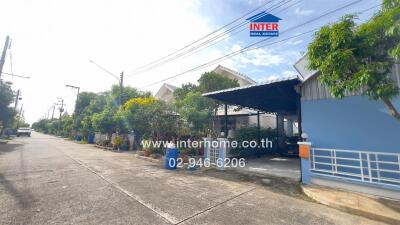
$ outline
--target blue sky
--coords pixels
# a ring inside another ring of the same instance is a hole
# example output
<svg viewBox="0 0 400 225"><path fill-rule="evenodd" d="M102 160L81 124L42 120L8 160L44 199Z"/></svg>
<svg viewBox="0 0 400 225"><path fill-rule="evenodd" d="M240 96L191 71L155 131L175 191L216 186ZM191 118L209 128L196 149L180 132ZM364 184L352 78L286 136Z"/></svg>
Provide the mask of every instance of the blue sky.
<svg viewBox="0 0 400 225"><path fill-rule="evenodd" d="M312 40L312 33L264 48L264 53L259 52L257 56L261 57L264 62L248 61L245 62L238 57L234 64L237 70L249 76L257 81L261 81L279 76L294 74L293 64L306 51L308 43ZM282 31L290 27L295 26L318 16L333 9L343 6L354 1L344 0L337 1L327 0L294 0L270 12L281 18L280 29ZM233 0L227 1L203 0L199 5L197 12L209 22L213 28L217 28L250 11L260 5L265 4L266 1L251 0L247 1ZM267 42L272 42L304 32L338 20L341 16L351 13L356 13L380 4L380 1L369 0L361 2L311 23L282 35L278 38L272 38ZM249 37L249 31L247 29L230 38L229 41L222 42L214 47L226 52L232 51L232 46L239 45L242 47L262 39L261 37ZM371 17L380 7L376 7L359 15L360 22ZM264 9L268 8L272 5L278 5L282 1L276 0L268 4ZM252 53L245 55L245 57L252 59Z"/></svg>

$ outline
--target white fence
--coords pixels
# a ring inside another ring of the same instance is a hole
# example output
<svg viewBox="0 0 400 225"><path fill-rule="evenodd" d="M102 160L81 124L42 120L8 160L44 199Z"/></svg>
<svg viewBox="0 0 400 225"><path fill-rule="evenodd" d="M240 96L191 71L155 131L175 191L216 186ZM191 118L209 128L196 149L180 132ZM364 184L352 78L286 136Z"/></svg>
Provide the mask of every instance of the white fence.
<svg viewBox="0 0 400 225"><path fill-rule="evenodd" d="M374 152L362 151L344 150L320 148L312 148L310 154L310 169L312 173L325 176L337 177L369 183L378 183L400 187L400 153L392 153Z"/></svg>
<svg viewBox="0 0 400 225"><path fill-rule="evenodd" d="M102 142L110 139L108 135L107 134L103 134L98 132L95 133L94 142L97 144L101 144Z"/></svg>

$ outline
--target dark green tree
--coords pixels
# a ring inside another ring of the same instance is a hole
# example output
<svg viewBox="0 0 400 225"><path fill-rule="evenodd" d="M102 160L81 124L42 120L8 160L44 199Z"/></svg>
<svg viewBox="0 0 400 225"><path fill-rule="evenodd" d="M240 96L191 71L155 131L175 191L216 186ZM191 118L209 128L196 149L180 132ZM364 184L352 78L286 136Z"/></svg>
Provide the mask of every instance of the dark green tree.
<svg viewBox="0 0 400 225"><path fill-rule="evenodd" d="M184 99L187 93L188 94L189 92L193 92L197 90L198 90L198 88L195 84L189 83L185 84L182 84L182 86L178 88L175 89L174 94L175 99Z"/></svg>
<svg viewBox="0 0 400 225"><path fill-rule="evenodd" d="M11 125L13 121L15 116L15 112L13 108L10 107L10 105L13 101L14 97L13 92L9 84L6 83L1 80L0 81L0 126L1 130L0 131L0 135L1 135L6 127Z"/></svg>
<svg viewBox="0 0 400 225"><path fill-rule="evenodd" d="M179 113L187 124L191 127L191 135L196 136L204 136L210 131L215 131L218 108L221 106L221 102L210 99L202 96L203 93L221 90L234 87L238 87L239 85L238 81L219 74L214 72L207 72L201 75L198 81L200 85L186 84L174 91L178 91L177 95L174 93L176 100L175 104Z"/></svg>
<svg viewBox="0 0 400 225"><path fill-rule="evenodd" d="M211 92L230 88L234 87L238 87L239 85L238 81L235 79L231 79L227 77L214 72L207 72L203 74L202 74L199 80L198 79L199 84L198 89L201 93Z"/></svg>

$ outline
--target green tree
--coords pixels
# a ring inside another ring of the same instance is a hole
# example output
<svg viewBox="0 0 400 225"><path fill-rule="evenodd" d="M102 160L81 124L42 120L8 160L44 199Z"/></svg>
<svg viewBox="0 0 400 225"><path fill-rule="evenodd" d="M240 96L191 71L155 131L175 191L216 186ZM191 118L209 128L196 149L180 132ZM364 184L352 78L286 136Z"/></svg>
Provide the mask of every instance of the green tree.
<svg viewBox="0 0 400 225"><path fill-rule="evenodd" d="M62 135L67 137L71 137L72 132L73 128L73 120L72 116L66 115L65 114L62 118L62 123L61 127L62 131Z"/></svg>
<svg viewBox="0 0 400 225"><path fill-rule="evenodd" d="M184 99L186 95L190 92L196 91L198 88L195 84L189 83L187 84L182 84L182 86L178 88L175 89L174 94L175 99Z"/></svg>
<svg viewBox="0 0 400 225"><path fill-rule="evenodd" d="M117 127L114 118L115 111L107 108L101 112L93 114L92 118L91 119L94 129L99 132L109 134L109 135L116 131Z"/></svg>
<svg viewBox="0 0 400 225"><path fill-rule="evenodd" d="M176 132L177 117L170 106L165 103L165 102L157 100L152 97L141 97L137 98L133 98L126 102L122 108L122 117L128 125L128 128L133 130L137 135L144 137L151 137L154 139L159 139L163 137L170 136Z"/></svg>
<svg viewBox="0 0 400 225"><path fill-rule="evenodd" d="M391 101L395 97L399 95L399 89L388 76L394 63L399 60L400 52L400 0L385 0L381 10L376 14L366 23L357 26L354 21L357 17L354 15L348 15L344 17L337 23L322 27L316 34L314 39L308 47L309 68L320 72L319 81L328 86L332 95L337 98L343 98L346 91L362 91L362 95L368 96L374 100L382 100L393 117L400 121L400 114Z"/></svg>
<svg viewBox="0 0 400 225"><path fill-rule="evenodd" d="M237 87L240 85L236 79L231 79L214 72L207 72L203 74L202 75L198 81L199 83L198 90L202 93L211 92L230 88Z"/></svg>
<svg viewBox="0 0 400 225"><path fill-rule="evenodd" d="M183 118L185 123L187 123L192 129L191 135L196 136L206 135L210 131L215 131L218 108L221 106L221 102L213 100L208 98L202 97L202 94L208 92L216 91L239 86L238 81L219 74L214 72L207 72L201 75L198 81L200 85L196 86L189 83L177 89L178 93L174 93L176 100L175 104L179 113Z"/></svg>
<svg viewBox="0 0 400 225"><path fill-rule="evenodd" d="M83 92L79 94L75 107L73 118L74 125L73 126L74 130L82 132L85 138L89 133L93 131L91 117L95 113L100 112L104 107L105 103L105 99L102 95L98 95L94 93L88 92Z"/></svg>
<svg viewBox="0 0 400 225"><path fill-rule="evenodd" d="M199 137L206 135L209 131L212 124L212 120L213 110L211 106L213 105L210 99L204 98L200 92L189 92L182 100L177 102L177 106L180 115L188 125L181 128L190 127L191 131L191 135Z"/></svg>
<svg viewBox="0 0 400 225"><path fill-rule="evenodd" d="M9 107L10 105L13 101L13 92L9 84L5 83L1 80L0 81L0 125L1 129L0 136L3 132L5 127L6 127L11 125L13 121L15 116L15 112L13 108Z"/></svg>

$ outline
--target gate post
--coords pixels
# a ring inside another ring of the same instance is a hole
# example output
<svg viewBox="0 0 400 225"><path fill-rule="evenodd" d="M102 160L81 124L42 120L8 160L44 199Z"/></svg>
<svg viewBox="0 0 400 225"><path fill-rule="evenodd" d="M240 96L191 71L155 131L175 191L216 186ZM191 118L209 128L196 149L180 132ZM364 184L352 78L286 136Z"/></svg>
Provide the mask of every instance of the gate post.
<svg viewBox="0 0 400 225"><path fill-rule="evenodd" d="M211 148L210 144L212 139L210 138L203 138L204 142L204 160L210 160L210 148Z"/></svg>
<svg viewBox="0 0 400 225"><path fill-rule="evenodd" d="M311 182L310 167L310 161L309 156L310 154L311 142L298 142L299 146L299 156L301 160L301 182L304 184L308 184Z"/></svg>
<svg viewBox="0 0 400 225"><path fill-rule="evenodd" d="M217 138L217 139L219 143L219 150L218 148L219 153L218 158L221 162L222 160L222 166L217 164L218 169L223 170L225 169L225 161L227 149L228 141L230 141L226 138Z"/></svg>

